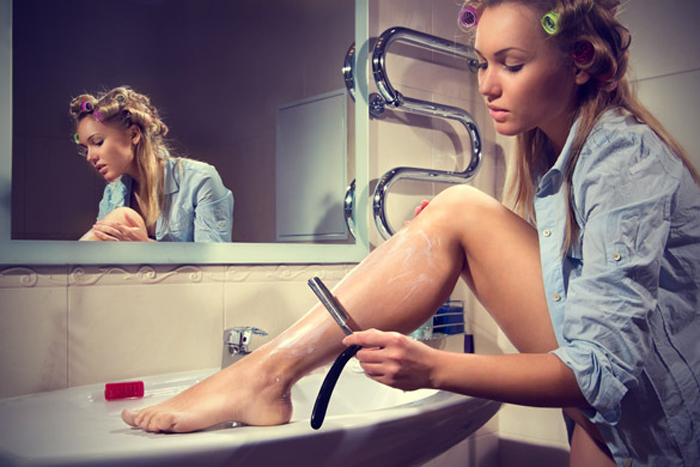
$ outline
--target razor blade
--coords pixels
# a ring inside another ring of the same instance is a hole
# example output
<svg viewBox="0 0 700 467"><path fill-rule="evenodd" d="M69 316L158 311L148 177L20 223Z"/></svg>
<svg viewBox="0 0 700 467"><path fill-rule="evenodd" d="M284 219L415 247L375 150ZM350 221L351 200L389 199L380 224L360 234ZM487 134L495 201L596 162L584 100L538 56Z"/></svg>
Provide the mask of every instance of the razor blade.
<svg viewBox="0 0 700 467"><path fill-rule="evenodd" d="M354 332L347 326L348 316L340 304L321 280L319 277L314 277L308 281L308 284L331 315L346 335L350 335Z"/></svg>

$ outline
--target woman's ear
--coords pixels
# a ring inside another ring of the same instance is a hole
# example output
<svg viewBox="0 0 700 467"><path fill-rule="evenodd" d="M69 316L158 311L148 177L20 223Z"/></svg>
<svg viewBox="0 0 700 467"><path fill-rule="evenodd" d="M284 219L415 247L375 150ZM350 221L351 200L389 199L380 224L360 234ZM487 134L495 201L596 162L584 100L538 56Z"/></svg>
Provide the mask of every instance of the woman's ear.
<svg viewBox="0 0 700 467"><path fill-rule="evenodd" d="M133 145L137 145L139 143L141 135L141 130L139 126L135 124L132 124L129 128L130 135L131 139Z"/></svg>
<svg viewBox="0 0 700 467"><path fill-rule="evenodd" d="M590 80L590 76L587 72L582 70L577 67L573 67L575 68L575 83L580 86L586 83Z"/></svg>

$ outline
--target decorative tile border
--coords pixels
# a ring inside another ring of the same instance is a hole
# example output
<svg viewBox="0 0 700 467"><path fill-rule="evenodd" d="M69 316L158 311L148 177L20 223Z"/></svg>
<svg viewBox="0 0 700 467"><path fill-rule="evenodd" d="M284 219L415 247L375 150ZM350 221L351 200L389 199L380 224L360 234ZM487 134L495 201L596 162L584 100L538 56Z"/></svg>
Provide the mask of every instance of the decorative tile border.
<svg viewBox="0 0 700 467"><path fill-rule="evenodd" d="M209 282L223 282L223 266L173 265L143 265L137 266L131 265L109 266L85 266L79 265L72 268L68 278L68 286L75 287L98 285L102 286L111 285L145 285L168 284L193 284Z"/></svg>
<svg viewBox="0 0 700 467"><path fill-rule="evenodd" d="M43 267L15 266L0 270L0 288L71 287L118 285L142 285L175 284L266 282L287 281L305 281L316 275L326 281L339 281L354 268L355 264L314 264L312 265L119 265L95 265L51 266Z"/></svg>
<svg viewBox="0 0 700 467"><path fill-rule="evenodd" d="M36 267L20 266L13 266L4 269L0 269L0 289L25 288L52 287L65 287L67 284L67 268L59 266Z"/></svg>
<svg viewBox="0 0 700 467"><path fill-rule="evenodd" d="M323 265L285 265L263 266L246 266L232 265L226 267L225 276L226 283L237 282L265 282L288 281L306 281L312 277L317 276L325 280L332 281L341 279L354 268L355 264L327 264Z"/></svg>

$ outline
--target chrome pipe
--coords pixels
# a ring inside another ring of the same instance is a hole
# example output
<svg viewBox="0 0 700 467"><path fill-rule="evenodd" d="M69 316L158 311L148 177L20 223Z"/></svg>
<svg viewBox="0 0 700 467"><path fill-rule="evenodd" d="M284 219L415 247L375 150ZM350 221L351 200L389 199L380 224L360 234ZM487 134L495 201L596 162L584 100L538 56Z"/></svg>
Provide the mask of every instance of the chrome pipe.
<svg viewBox="0 0 700 467"><path fill-rule="evenodd" d="M470 60L475 59L476 55L471 47L418 31L402 27L392 27L381 34L378 39L373 50L372 59L372 66L374 78L379 92L386 101L386 104L392 107L400 107L402 103L402 96L392 86L386 73L386 55L391 45L395 42L400 41L422 48Z"/></svg>
<svg viewBox="0 0 700 467"><path fill-rule="evenodd" d="M392 185L401 179L408 180L460 184L468 181L475 176L482 160L482 146L478 126L471 115L463 109L438 103L415 99L404 96L393 88L386 73L385 58L391 44L397 41L405 42L415 46L471 60L476 58L471 47L417 31L401 27L395 27L389 29L380 35L374 48L372 60L373 73L377 87L381 95L374 98L371 110L373 117L381 116L385 106L406 112L458 121L463 125L469 134L471 146L471 158L465 170L458 172L406 167L397 167L384 174L379 180L373 196L373 212L377 229L385 240L395 233L385 216L385 197Z"/></svg>
<svg viewBox="0 0 700 467"><path fill-rule="evenodd" d="M346 53L343 66L341 71L342 71L347 91L352 100L355 101L354 65L355 53L356 51L355 42L353 42Z"/></svg>

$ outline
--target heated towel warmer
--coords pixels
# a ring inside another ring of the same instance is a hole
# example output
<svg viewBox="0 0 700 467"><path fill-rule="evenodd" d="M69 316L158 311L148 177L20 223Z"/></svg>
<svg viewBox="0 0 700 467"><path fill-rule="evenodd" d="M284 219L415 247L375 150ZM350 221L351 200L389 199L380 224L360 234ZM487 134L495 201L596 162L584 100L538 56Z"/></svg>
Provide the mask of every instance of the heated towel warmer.
<svg viewBox="0 0 700 467"><path fill-rule="evenodd" d="M386 65L386 55L393 42L403 42L413 46L462 58L466 61L475 60L476 56L471 47L421 32L402 27L392 27L381 34L375 44L372 56L372 70L379 94L373 93L370 97L370 113L375 117L381 116L386 108L399 111L457 121L463 125L469 135L471 146L471 157L465 169L460 172L408 167L397 167L385 173L378 181L373 197L373 212L376 226L383 238L388 239L394 232L386 219L385 210L385 198L392 185L400 180L407 180L461 184L466 182L474 177L481 163L482 156L481 139L477 124L468 112L456 107L408 97L395 90L387 76ZM343 68L346 85L351 96L354 100L354 87L353 66L355 50L354 44L348 51Z"/></svg>

